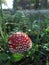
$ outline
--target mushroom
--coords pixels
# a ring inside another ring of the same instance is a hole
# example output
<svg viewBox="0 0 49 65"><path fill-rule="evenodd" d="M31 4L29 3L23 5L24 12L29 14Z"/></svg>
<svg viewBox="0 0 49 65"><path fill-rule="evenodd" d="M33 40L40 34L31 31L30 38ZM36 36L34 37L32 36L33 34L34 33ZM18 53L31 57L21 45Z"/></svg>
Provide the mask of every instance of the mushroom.
<svg viewBox="0 0 49 65"><path fill-rule="evenodd" d="M13 34L9 37L9 42L8 43L9 49L11 53L24 53L25 51L29 51L32 46L32 42L28 35L25 33L21 32L17 32Z"/></svg>

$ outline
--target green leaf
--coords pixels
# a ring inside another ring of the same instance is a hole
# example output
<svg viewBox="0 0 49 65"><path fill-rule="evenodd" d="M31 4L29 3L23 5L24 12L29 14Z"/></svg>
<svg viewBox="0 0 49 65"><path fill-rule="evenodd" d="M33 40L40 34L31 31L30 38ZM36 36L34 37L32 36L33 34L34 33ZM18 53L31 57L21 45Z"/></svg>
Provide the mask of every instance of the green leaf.
<svg viewBox="0 0 49 65"><path fill-rule="evenodd" d="M49 43L45 44L44 43L43 48L47 51L49 51Z"/></svg>
<svg viewBox="0 0 49 65"><path fill-rule="evenodd" d="M0 33L2 38L4 39L4 37L1 25L0 23Z"/></svg>
<svg viewBox="0 0 49 65"><path fill-rule="evenodd" d="M47 59L46 61L46 65L49 65L49 61Z"/></svg>
<svg viewBox="0 0 49 65"><path fill-rule="evenodd" d="M20 61L23 57L23 55L18 53L16 54L17 53L13 54L12 55L12 61L17 62L15 61Z"/></svg>
<svg viewBox="0 0 49 65"><path fill-rule="evenodd" d="M7 65L11 65L10 61L8 61L4 64Z"/></svg>
<svg viewBox="0 0 49 65"><path fill-rule="evenodd" d="M8 59L8 55L4 53L0 53L0 61L3 61L4 59L4 61Z"/></svg>
<svg viewBox="0 0 49 65"><path fill-rule="evenodd" d="M49 32L49 27L47 27L46 30L46 32Z"/></svg>

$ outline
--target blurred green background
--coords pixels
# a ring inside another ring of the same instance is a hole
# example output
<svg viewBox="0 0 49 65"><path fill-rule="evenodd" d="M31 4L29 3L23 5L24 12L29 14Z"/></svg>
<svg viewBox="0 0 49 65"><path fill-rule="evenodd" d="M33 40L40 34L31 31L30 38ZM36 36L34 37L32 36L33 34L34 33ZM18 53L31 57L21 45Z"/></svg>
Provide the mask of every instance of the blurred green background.
<svg viewBox="0 0 49 65"><path fill-rule="evenodd" d="M22 1L18 0L14 0L13 3L14 1L13 5L13 9L2 9L2 1L0 0L0 65L49 65L49 14L47 11L45 14L43 10L41 12L40 12L39 8L40 10L40 7L42 8L41 9L46 9L48 6L47 5L48 1L47 0L43 0L41 1L45 3L41 4L42 6L40 6L39 6L39 2L42 2L38 0L27 0L29 1L21 0ZM32 42L32 44L33 44L31 49L27 52L23 54L13 54L9 51L8 44L8 39L10 35L16 32L17 32L20 31L27 33L30 38L31 38ZM35 3L35 6L33 7L31 7L32 3ZM29 4L28 7L26 7L27 3ZM35 10L32 10L33 9ZM42 12L43 11L43 14Z"/></svg>

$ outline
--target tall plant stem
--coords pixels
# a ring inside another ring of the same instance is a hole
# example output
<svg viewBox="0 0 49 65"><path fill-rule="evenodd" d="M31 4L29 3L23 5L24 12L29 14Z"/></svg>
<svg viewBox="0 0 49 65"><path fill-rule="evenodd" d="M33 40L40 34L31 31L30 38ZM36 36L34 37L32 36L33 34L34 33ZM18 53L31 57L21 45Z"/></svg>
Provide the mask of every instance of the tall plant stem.
<svg viewBox="0 0 49 65"><path fill-rule="evenodd" d="M2 5L2 1L0 0L0 3L1 11L2 23L3 21L3 14Z"/></svg>
<svg viewBox="0 0 49 65"><path fill-rule="evenodd" d="M1 11L2 23L4 24L3 29L4 27L4 34L6 34L6 28L5 30L6 27L4 21L3 13L2 4L2 0L1 3Z"/></svg>
<svg viewBox="0 0 49 65"><path fill-rule="evenodd" d="M4 21L3 12L2 5L2 1L0 0L0 4L1 10L1 15L2 21L0 23L0 29L1 35L5 43L6 41L7 43L7 37L6 30L6 26ZM2 29L2 25L3 25L3 32ZM2 23L3 23L3 24L2 24Z"/></svg>

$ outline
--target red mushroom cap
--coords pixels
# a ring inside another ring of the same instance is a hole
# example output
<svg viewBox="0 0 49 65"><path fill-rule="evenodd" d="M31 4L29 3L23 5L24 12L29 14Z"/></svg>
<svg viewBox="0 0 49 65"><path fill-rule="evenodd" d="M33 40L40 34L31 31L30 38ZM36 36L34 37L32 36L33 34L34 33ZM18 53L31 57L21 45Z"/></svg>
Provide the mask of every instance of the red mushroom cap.
<svg viewBox="0 0 49 65"><path fill-rule="evenodd" d="M13 34L12 34L9 39L8 46L9 46L9 50L13 53L22 53L29 50L32 46L32 42L28 35L25 33L21 32L17 32Z"/></svg>

